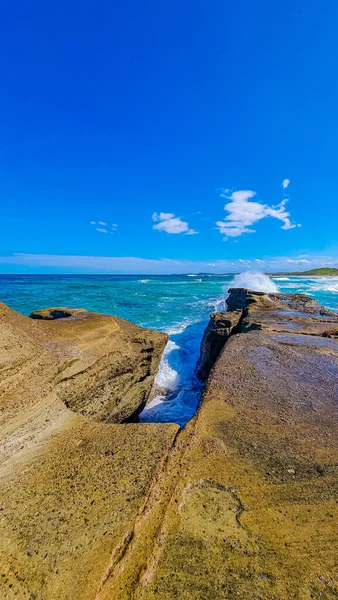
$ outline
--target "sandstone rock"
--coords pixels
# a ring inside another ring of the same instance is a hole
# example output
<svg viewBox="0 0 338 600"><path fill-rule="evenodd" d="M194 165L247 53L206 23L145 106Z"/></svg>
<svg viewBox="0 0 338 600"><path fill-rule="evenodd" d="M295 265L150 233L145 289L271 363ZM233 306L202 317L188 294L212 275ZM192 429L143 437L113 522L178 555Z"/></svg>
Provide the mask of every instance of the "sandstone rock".
<svg viewBox="0 0 338 600"><path fill-rule="evenodd" d="M229 311L248 309L249 305L253 309L270 309L279 307L280 305L279 301L272 295L261 292L254 291L243 288L229 288L229 295L226 301Z"/></svg>
<svg viewBox="0 0 338 600"><path fill-rule="evenodd" d="M60 348L70 343L65 333L67 325L85 323L88 317L79 315L74 321L35 321L19 316L3 329L0 341L5 349L1 375L7 382L9 426L4 418L3 451L8 461L2 464L0 554L3 577L0 581L0 592L6 600L32 598L48 600L80 598L84 600L184 600L252 598L285 600L338 596L338 530L336 526L338 495L338 342L326 336L337 332L337 315L325 315L307 300L300 300L306 312L300 310L299 300L272 297L244 290L228 301L238 313L214 314L204 346L216 357L221 338L227 339L209 376L198 413L180 433L176 425L99 423L66 408L58 394L44 395L42 401L22 400L23 383L32 373L39 382L55 350L55 329L50 337L38 334L35 326L61 326ZM23 365L27 366L17 388L11 386ZM94 342L87 331L81 329L84 345ZM20 346L10 343L20 331ZM39 353L43 343L45 355Z"/></svg>
<svg viewBox="0 0 338 600"><path fill-rule="evenodd" d="M46 309L36 312L33 320L18 314L3 305L0 313L2 332L2 341L6 346L1 357L3 363L9 361L6 373L13 371L12 379L4 378L0 382L3 392L3 402L7 404L7 398L12 397L14 389L19 405L25 397L25 407L39 399L51 397L60 399L68 408L99 421L120 422L126 419L147 400L167 339L165 334L141 328L116 317L72 309ZM14 404L8 402L8 410L14 410ZM67 313L71 318L64 318Z"/></svg>
<svg viewBox="0 0 338 600"><path fill-rule="evenodd" d="M197 367L197 374L202 381L206 380L212 367L215 363L221 351L231 335L235 332L239 330L239 325L242 314L242 311L236 309L236 311L225 313L217 312L211 314L209 323L205 331L201 345L200 357Z"/></svg>
<svg viewBox="0 0 338 600"><path fill-rule="evenodd" d="M133 536L135 523L146 506L149 493L163 469L179 428L176 424L106 424L122 420L145 400L166 343L166 336L110 316L84 312L73 314L71 320L36 320L25 317L0 304L0 473L1 483L0 560L1 566L0 599L90 600L95 598L114 561L119 559Z"/></svg>
<svg viewBox="0 0 338 600"><path fill-rule="evenodd" d="M242 305L244 322L247 318L257 325L257 330L244 328L242 333L230 336L211 371L198 413L177 438L175 449L168 456L167 469L162 483L158 508L139 524L138 534L131 543L131 548L106 581L100 592L100 600L133 598L160 599L212 599L253 598L286 600L290 598L332 597L338 594L338 536L335 519L338 496L338 343L319 332L324 325L334 326L335 317L326 320L311 305L302 316L295 316L291 305L286 307L282 298L275 299L247 291ZM311 334L295 331L278 331L278 322L291 323L297 318L297 328L307 327Z"/></svg>
<svg viewBox="0 0 338 600"><path fill-rule="evenodd" d="M245 288L230 288L228 297L226 301L229 311L240 310L252 310L250 311L262 310L285 309L308 314L326 316L337 317L337 313L334 312L321 305L314 299L304 294L294 294L268 293L250 290Z"/></svg>

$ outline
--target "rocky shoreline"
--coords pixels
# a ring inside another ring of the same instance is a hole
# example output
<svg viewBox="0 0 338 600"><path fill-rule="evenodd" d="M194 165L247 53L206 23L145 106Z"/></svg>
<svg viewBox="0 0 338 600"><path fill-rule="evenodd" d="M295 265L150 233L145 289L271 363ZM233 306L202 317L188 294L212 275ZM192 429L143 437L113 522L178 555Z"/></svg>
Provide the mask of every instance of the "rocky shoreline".
<svg viewBox="0 0 338 600"><path fill-rule="evenodd" d="M6 599L52 600L197 599L334 598L338 591L338 316L304 295L267 294L234 288L228 297L228 313L213 313L203 339L197 373L207 382L198 412L182 431L176 424L129 423L148 399L167 337L114 317L60 307L38 311L29 319L0 304L0 393L1 401L0 596Z"/></svg>

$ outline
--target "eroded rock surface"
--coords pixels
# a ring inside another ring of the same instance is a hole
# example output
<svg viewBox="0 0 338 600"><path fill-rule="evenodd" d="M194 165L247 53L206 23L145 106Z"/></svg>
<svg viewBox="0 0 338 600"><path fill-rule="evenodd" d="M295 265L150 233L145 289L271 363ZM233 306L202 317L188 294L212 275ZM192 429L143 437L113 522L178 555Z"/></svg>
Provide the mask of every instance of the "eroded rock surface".
<svg viewBox="0 0 338 600"><path fill-rule="evenodd" d="M299 299L234 290L229 298L229 306L239 313L213 316L206 341L208 349L216 360L209 377L198 413L181 433L175 425L97 423L65 408L51 419L49 437L27 439L27 450L16 446L2 476L3 504L0 546L4 577L1 589L5 598L124 600L245 600L330 599L338 596L338 372L338 316L306 298ZM23 363L39 356L31 336L8 356L6 364ZM219 347L223 335L227 342Z"/></svg>
<svg viewBox="0 0 338 600"><path fill-rule="evenodd" d="M178 431L178 426L173 424L128 425L111 423L122 421L146 400L167 339L165 335L141 328L122 320L110 316L71 310L71 318L58 320L34 320L23 316L0 304L0 395L1 401L0 428L0 597L6 599L52 600L94 599L115 557L119 557L133 535L134 522L144 509L153 482L159 475Z"/></svg>
<svg viewBox="0 0 338 600"><path fill-rule="evenodd" d="M101 590L100 600L132 598L161 599L249 599L272 600L322 598L335 598L338 593L338 343L326 337L325 330L337 331L337 315L324 318L319 306L307 301L307 312L298 315L300 307L286 302L284 297L275 298L245 290L239 294L249 299L239 306L242 311L241 332L230 336L211 372L198 413L178 437L175 448L169 455L167 470L161 489L163 504L150 512L135 536L119 568L114 570ZM237 311L235 299L230 297L230 305Z"/></svg>
<svg viewBox="0 0 338 600"><path fill-rule="evenodd" d="M113 423L125 420L147 400L167 339L165 334L145 329L113 316L87 312L83 310L61 308L38 311L34 315L40 315L41 320L33 320L17 313L4 305L0 305L0 319L2 352L1 357L1 387L2 409L7 424L9 417L35 407L40 402L53 405L56 400L60 400L74 411L100 421Z"/></svg>
<svg viewBox="0 0 338 600"><path fill-rule="evenodd" d="M201 345L200 356L197 368L197 372L199 377L202 381L206 380L221 351L231 335L239 331L241 316L242 318L242 310L235 310L231 312L216 312L211 314L209 323L204 333Z"/></svg>

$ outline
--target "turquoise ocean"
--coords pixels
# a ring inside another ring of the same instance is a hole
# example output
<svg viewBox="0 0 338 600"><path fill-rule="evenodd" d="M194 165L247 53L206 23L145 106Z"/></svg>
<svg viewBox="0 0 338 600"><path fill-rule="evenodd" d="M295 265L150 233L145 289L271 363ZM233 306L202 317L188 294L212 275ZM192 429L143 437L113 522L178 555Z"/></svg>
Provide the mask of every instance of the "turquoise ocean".
<svg viewBox="0 0 338 600"><path fill-rule="evenodd" d="M201 340L211 312L225 310L225 301L229 287L244 287L264 291L279 291L285 293L306 293L331 309L338 311L338 278L268 277L259 273L248 272L240 275L203 275L198 274L161 276L147 275L0 275L0 300L15 310L26 315L40 308L58 306L78 307L122 317L144 327L148 327L169 333L169 340L162 359L156 381L159 386L167 390L166 395L156 397L141 414L141 421L177 422L182 426L193 416L199 403L202 387L195 374Z"/></svg>

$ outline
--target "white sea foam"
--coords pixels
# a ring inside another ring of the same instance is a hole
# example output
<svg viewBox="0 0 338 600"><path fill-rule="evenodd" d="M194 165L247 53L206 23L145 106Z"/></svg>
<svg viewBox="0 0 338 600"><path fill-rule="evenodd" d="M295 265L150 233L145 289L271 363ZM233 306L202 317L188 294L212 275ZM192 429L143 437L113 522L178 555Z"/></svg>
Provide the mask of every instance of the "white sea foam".
<svg viewBox="0 0 338 600"><path fill-rule="evenodd" d="M274 277L273 280L278 281L289 281L291 280L287 277Z"/></svg>
<svg viewBox="0 0 338 600"><path fill-rule="evenodd" d="M247 271L249 272L244 272L235 276L233 280L229 285L229 288L246 288L250 289L254 291L260 291L270 293L278 292L278 288L276 284L266 275L260 272Z"/></svg>
<svg viewBox="0 0 338 600"><path fill-rule="evenodd" d="M202 387L195 373L196 364L199 357L200 345L206 322L190 323L185 322L169 330L171 337L166 346L155 380L155 384L166 390L166 395L158 395L147 405L140 415L140 422L175 422L182 426L195 414L198 405Z"/></svg>
<svg viewBox="0 0 338 600"><path fill-rule="evenodd" d="M138 282L143 283L147 283L151 281L148 279L140 279L142 280L138 280Z"/></svg>
<svg viewBox="0 0 338 600"><path fill-rule="evenodd" d="M177 387L179 383L179 373L174 369L170 366L169 361L170 357L172 360L172 353L179 351L180 347L176 343L171 340L169 340L164 351L160 364L158 372L155 379L155 384L169 391L174 391Z"/></svg>
<svg viewBox="0 0 338 600"><path fill-rule="evenodd" d="M323 277L321 278L313 278L308 281L308 289L314 292L320 291L325 292L329 292L338 293L338 278L328 277Z"/></svg>

